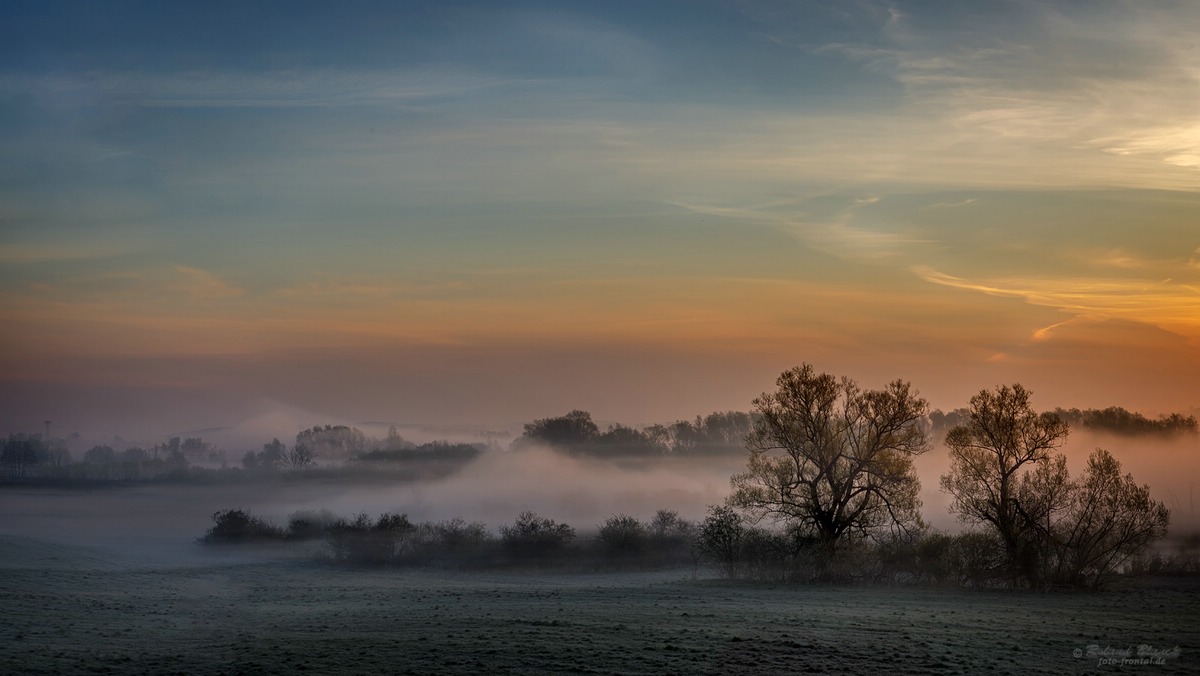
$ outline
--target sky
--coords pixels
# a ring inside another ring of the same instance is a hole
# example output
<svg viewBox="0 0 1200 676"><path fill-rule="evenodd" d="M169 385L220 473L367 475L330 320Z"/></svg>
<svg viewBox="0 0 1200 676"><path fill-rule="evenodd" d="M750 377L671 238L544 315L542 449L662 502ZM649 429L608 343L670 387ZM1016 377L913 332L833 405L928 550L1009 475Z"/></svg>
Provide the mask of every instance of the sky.
<svg viewBox="0 0 1200 676"><path fill-rule="evenodd" d="M958 408L981 389L1018 381L1034 392L1035 406L1124 407L1153 414L1200 408L1200 4L1192 2L731 2L413 2L7 2L0 6L0 381L0 432L40 431L44 420L81 434L162 434L236 425L278 436L317 423L370 421L503 426L583 408L598 419L643 424L750 406L781 371L804 362L872 387L905 378L938 408Z"/></svg>

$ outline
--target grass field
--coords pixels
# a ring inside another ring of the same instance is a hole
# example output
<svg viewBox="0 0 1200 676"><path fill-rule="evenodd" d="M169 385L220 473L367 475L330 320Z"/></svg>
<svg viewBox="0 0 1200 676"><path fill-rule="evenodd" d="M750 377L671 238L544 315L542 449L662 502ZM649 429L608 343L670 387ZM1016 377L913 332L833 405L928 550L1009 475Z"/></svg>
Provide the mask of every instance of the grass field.
<svg viewBox="0 0 1200 676"><path fill-rule="evenodd" d="M349 570L332 568L297 550L208 554L181 540L179 558L144 560L101 547L60 544L22 536L0 536L0 673L495 673L737 674L822 673L1199 673L1200 663L1200 582L1193 578L1146 579L1106 593L1036 593L893 587L786 587L715 580L691 570L650 573L569 574L551 573L461 573L420 570ZM1120 664L1100 663L1104 648L1117 651L1141 645L1180 652L1155 664Z"/></svg>

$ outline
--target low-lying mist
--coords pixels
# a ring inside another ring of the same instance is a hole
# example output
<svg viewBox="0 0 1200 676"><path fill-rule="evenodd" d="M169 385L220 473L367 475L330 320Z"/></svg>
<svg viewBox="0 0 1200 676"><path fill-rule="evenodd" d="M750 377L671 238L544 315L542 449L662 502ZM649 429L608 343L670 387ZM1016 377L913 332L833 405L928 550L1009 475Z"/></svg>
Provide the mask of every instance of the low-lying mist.
<svg viewBox="0 0 1200 676"><path fill-rule="evenodd" d="M489 450L447 477L407 482L324 480L305 476L259 483L203 484L152 483L74 490L10 487L0 493L0 533L29 536L76 544L103 545L149 561L184 556L192 542L212 525L211 515L218 510L240 508L277 523L286 523L290 513L326 509L338 514L404 512L414 521L438 521L456 517L484 523L494 531L528 509L572 526L582 533L593 532L607 517L625 513L647 521L659 509L677 510L684 519L701 520L708 506L722 503L729 492L729 477L745 468L743 454L611 460L567 455L540 445L514 450ZM1112 452L1138 483L1150 484L1154 498L1165 503L1172 512L1171 535L1183 536L1200 530L1195 491L1200 472L1200 438L1123 437L1077 430L1063 447L1073 477L1081 473L1089 453L1099 446ZM923 515L932 526L947 531L961 530L958 521L948 512L949 497L940 491L939 478L948 468L947 450L940 442L915 462L922 481Z"/></svg>
<svg viewBox="0 0 1200 676"><path fill-rule="evenodd" d="M210 485L152 484L78 490L13 488L0 492L0 506L6 515L0 533L42 538L68 543L104 546L159 563L185 555L186 546L210 528L213 512L236 507L281 524L296 511L325 509L347 516L360 512L376 514L386 511L406 513L413 521L437 521L456 517L485 523L493 531L514 520L519 513L528 509L575 527L581 533L593 532L607 517L620 513L650 519L658 509L670 509L691 520L701 519L708 505L721 503L727 495L730 475L740 470L745 459L734 456L707 458L661 458L616 462L567 456L547 448L534 446L519 450L487 452L448 478L399 483L304 480Z"/></svg>
<svg viewBox="0 0 1200 676"><path fill-rule="evenodd" d="M414 520L440 520L456 517L482 522L493 528L512 521L517 514L527 509L563 521L585 532L618 512L649 519L659 509L677 510L686 519L701 519L708 505L721 503L728 492L729 477L741 469L745 459L730 456L718 457L658 458L615 462L592 458L568 456L545 447L533 446L518 450L489 452L451 476L443 479L391 486L315 487L316 495L291 496L263 506L263 516L280 517L301 509L326 508L336 513L398 511L407 513Z"/></svg>

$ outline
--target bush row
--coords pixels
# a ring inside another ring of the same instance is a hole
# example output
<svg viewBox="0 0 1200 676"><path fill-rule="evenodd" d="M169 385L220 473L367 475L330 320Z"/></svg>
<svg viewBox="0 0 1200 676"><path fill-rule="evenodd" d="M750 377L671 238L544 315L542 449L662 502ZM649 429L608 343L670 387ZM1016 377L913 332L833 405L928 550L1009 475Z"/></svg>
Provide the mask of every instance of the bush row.
<svg viewBox="0 0 1200 676"><path fill-rule="evenodd" d="M414 524L406 514L386 512L374 517L363 512L347 519L325 510L293 513L284 528L237 508L214 513L214 524L199 542L210 545L297 541L322 542L321 556L332 563L348 565L396 565L479 568L531 565L567 569L650 569L705 565L727 578L779 582L955 585L982 588L1005 587L1014 585L1002 546L993 535L977 531L949 534L930 530L840 543L834 549L810 537L754 526L729 507L713 507L699 524L684 520L675 511L661 510L648 522L629 515L614 515L596 527L594 534L580 539L573 527L527 511L493 533L485 524L458 519ZM1151 552L1132 561L1126 574L1200 574L1200 547L1188 541L1172 553Z"/></svg>
<svg viewBox="0 0 1200 676"><path fill-rule="evenodd" d="M598 526L596 536L580 539L573 527L527 510L495 534L482 523L455 519L437 522L413 523L406 514L386 512L374 517L363 512L346 519L325 510L293 513L283 528L241 509L227 509L212 514L214 525L199 539L202 544L220 545L298 541L324 541L323 556L336 563L358 565L426 565L460 567L482 567L534 563L540 565L587 567L658 567L694 564L698 561L693 542L696 526L672 511L660 510L652 520L644 523L631 515L615 515Z"/></svg>

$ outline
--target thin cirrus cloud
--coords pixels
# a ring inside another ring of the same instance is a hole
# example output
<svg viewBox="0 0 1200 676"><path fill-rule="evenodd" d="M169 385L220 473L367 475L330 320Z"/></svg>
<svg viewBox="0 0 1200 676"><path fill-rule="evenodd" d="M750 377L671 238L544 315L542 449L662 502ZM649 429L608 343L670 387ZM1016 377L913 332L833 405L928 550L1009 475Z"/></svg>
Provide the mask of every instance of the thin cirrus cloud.
<svg viewBox="0 0 1200 676"><path fill-rule="evenodd" d="M1184 335L1195 341L1200 341L1200 292L1195 285L1167 280L1097 278L1020 278L976 281L946 274L930 268L917 266L912 271L921 278L934 284L999 296L1019 298L1031 304L1054 308L1077 317L1092 319L1119 319L1137 321ZM1046 338L1050 332L1046 327L1035 332L1035 337Z"/></svg>
<svg viewBox="0 0 1200 676"><path fill-rule="evenodd" d="M811 218L803 214L804 200L785 200L745 207L708 205L677 201L669 203L695 213L714 216L746 224L757 224L769 226L791 235L813 249L838 258L860 261L877 261L895 259L910 251L914 245L930 244L930 240L877 227L871 228L857 226L853 222L854 213L858 207L876 204L879 198L857 198L825 220Z"/></svg>
<svg viewBox="0 0 1200 676"><path fill-rule="evenodd" d="M961 154L966 164L986 150L991 170L999 174L1012 170L1012 162L1022 162L1029 183L1119 185L1194 189L1200 182L1193 170L1200 137L1192 112L1200 107L1200 69L1196 69L1197 48L1192 36L1200 18L1195 5L1127 6L1098 3L1087 8L1031 4L991 32L969 22L931 31L928 23L900 13L885 25L885 39L875 44L829 44L818 49L840 53L902 84L907 114L928 120L930 125L916 124L912 138L927 148L934 127L940 130L944 145L977 151Z"/></svg>

